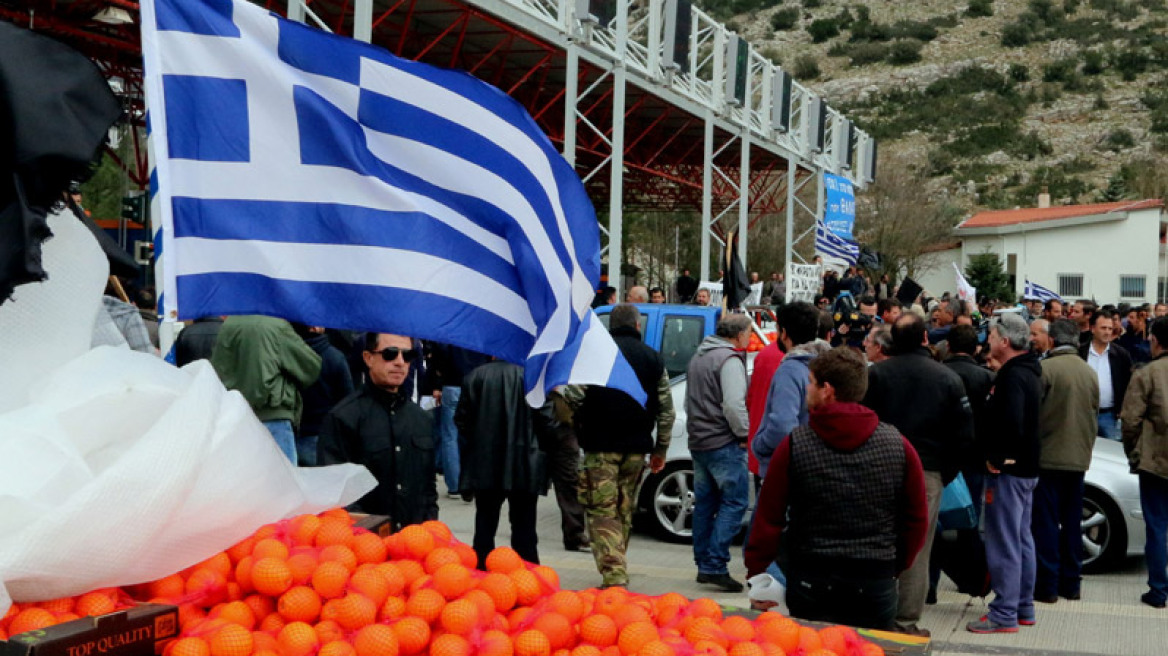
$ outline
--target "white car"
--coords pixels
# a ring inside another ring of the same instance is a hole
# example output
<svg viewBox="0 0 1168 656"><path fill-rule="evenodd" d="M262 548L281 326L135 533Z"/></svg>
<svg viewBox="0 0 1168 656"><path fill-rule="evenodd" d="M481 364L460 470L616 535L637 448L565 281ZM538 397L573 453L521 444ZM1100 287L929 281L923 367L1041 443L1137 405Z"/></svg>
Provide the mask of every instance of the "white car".
<svg viewBox="0 0 1168 656"><path fill-rule="evenodd" d="M1090 468L1085 477L1084 505L1082 522L1085 570L1098 571L1118 564L1127 556L1143 554L1144 525L1138 490L1138 478L1129 472L1127 461L1121 443L1098 437L1095 444ZM688 447L684 406L686 383L683 375L673 380L672 393L676 415L671 442L664 469L659 474L648 474L643 480L637 497L638 523L664 540L676 542L692 541L693 483L693 466ZM748 522L751 514L748 510L743 522Z"/></svg>

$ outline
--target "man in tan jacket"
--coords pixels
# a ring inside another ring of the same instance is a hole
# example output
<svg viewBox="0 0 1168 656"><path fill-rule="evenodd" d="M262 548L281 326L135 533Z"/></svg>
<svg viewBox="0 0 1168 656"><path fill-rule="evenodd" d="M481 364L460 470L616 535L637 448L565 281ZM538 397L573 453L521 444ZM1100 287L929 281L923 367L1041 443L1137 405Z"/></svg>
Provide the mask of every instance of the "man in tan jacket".
<svg viewBox="0 0 1168 656"><path fill-rule="evenodd" d="M1049 326L1049 338L1053 345L1041 362L1043 394L1039 424L1040 453L1038 482L1033 499L1032 529L1035 545L1037 566L1034 600L1053 604L1060 597L1072 600L1080 599L1082 548L1081 521L1085 473L1089 467L1095 438L1099 399L1098 382L1094 372L1078 355L1079 330L1075 322L1059 318Z"/></svg>
<svg viewBox="0 0 1168 656"><path fill-rule="evenodd" d="M1163 357L1168 353L1168 319L1161 318L1152 323L1150 341L1153 362L1137 371L1130 384L1121 413L1123 445L1132 471L1139 475L1141 503L1146 529L1145 555L1148 571L1149 590L1140 597L1142 602L1155 608L1163 609L1168 601L1168 358Z"/></svg>

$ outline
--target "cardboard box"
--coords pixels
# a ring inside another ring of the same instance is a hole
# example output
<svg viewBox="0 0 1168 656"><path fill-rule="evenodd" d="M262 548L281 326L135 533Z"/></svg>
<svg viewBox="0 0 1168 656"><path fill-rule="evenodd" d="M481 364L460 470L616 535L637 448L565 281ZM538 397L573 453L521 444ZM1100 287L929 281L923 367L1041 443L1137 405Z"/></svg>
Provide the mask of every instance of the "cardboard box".
<svg viewBox="0 0 1168 656"><path fill-rule="evenodd" d="M0 656L154 656L161 653L165 642L177 636L179 631L177 606L161 604L141 604L133 608L97 617L88 617L42 629L11 636L8 642L0 641Z"/></svg>
<svg viewBox="0 0 1168 656"><path fill-rule="evenodd" d="M389 516L379 515L371 515L359 513L352 513L351 515L355 521L355 525L370 531L382 537L386 537L392 533L392 527Z"/></svg>

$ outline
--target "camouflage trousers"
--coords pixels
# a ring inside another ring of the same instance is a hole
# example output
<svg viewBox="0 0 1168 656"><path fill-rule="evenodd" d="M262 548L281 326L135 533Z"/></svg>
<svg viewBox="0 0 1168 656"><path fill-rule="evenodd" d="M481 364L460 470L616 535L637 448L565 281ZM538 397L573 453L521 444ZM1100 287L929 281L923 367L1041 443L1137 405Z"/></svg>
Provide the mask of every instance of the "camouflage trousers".
<svg viewBox="0 0 1168 656"><path fill-rule="evenodd" d="M605 585L628 585L626 554L633 513L635 509L635 493L646 463L644 454L596 453L585 452L579 476L579 499L587 520L592 552Z"/></svg>

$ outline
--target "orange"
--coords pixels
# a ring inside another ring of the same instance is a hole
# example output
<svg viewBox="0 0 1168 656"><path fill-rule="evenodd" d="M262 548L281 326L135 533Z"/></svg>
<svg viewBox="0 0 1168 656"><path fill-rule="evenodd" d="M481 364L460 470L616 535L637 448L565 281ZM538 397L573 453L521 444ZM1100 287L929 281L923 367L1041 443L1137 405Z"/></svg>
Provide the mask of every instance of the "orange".
<svg viewBox="0 0 1168 656"><path fill-rule="evenodd" d="M882 647L870 642L864 642L860 649L859 656L885 656L885 652Z"/></svg>
<svg viewBox="0 0 1168 656"><path fill-rule="evenodd" d="M651 621L651 617L648 611L638 605L631 603L627 603L618 608L612 613L612 617L618 629L622 630L627 626L635 622L646 622Z"/></svg>
<svg viewBox="0 0 1168 656"><path fill-rule="evenodd" d="M453 564L461 564L461 560L457 552L452 547L436 547L426 556L423 562L424 568L426 572L432 574L444 565Z"/></svg>
<svg viewBox="0 0 1168 656"><path fill-rule="evenodd" d="M559 577L555 570L550 567L543 565L538 565L531 570L540 582L544 589L548 591L556 591L560 589Z"/></svg>
<svg viewBox="0 0 1168 656"><path fill-rule="evenodd" d="M76 600L72 597L66 597L57 599L39 602L35 603L37 607L47 610L57 615L64 613L72 613Z"/></svg>
<svg viewBox="0 0 1168 656"><path fill-rule="evenodd" d="M70 612L56 614L55 619L55 624L59 624L75 620L80 619L80 617L74 613Z"/></svg>
<svg viewBox="0 0 1168 656"><path fill-rule="evenodd" d="M518 591L514 583L506 574L491 572L478 581L478 588L490 595L498 612L506 612L513 608L517 600Z"/></svg>
<svg viewBox="0 0 1168 656"><path fill-rule="evenodd" d="M334 561L330 561L319 564L311 578L311 584L320 596L326 599L338 598L343 595L350 578L350 571L342 564Z"/></svg>
<svg viewBox="0 0 1168 656"><path fill-rule="evenodd" d="M727 656L727 651L722 645L710 640L702 640L693 644L694 654L700 656Z"/></svg>
<svg viewBox="0 0 1168 656"><path fill-rule="evenodd" d="M543 589L539 580L532 571L525 569L518 569L508 573L515 584L517 589L517 600L519 605L528 606L534 604L543 594Z"/></svg>
<svg viewBox="0 0 1168 656"><path fill-rule="evenodd" d="M251 555L257 560L264 558L276 558L282 560L286 560L289 556L289 550L288 546L278 539L272 538L266 538L256 542L253 548Z"/></svg>
<svg viewBox="0 0 1168 656"><path fill-rule="evenodd" d="M618 636L618 631L615 623L610 617L600 614L596 614L585 617L580 623L579 630L580 639L585 642L602 648L615 644Z"/></svg>
<svg viewBox="0 0 1168 656"><path fill-rule="evenodd" d="M432 624L440 615L446 603L445 598L435 590L429 589L421 589L410 596L406 603L406 611L408 615L419 617L427 622Z"/></svg>
<svg viewBox="0 0 1168 656"><path fill-rule="evenodd" d="M404 600L400 597L394 596L390 596L383 605L379 612L378 617L379 621L384 621L397 619L403 617L406 611L406 605Z"/></svg>
<svg viewBox="0 0 1168 656"><path fill-rule="evenodd" d="M356 570L358 563L357 557L349 547L342 545L331 545L321 548L318 559L322 562L333 561L342 563L351 572Z"/></svg>
<svg viewBox="0 0 1168 656"><path fill-rule="evenodd" d="M431 644L429 652L430 656L470 656L472 652L471 645L464 637L453 634L443 634L434 638Z"/></svg>
<svg viewBox="0 0 1168 656"><path fill-rule="evenodd" d="M532 626L536 630L540 631L548 637L551 649L556 650L574 646L576 641L576 632L574 626L565 616L555 612L546 612L537 617Z"/></svg>
<svg viewBox="0 0 1168 656"><path fill-rule="evenodd" d="M629 624L619 631L618 645L622 653L626 656L631 656L637 653L645 645L659 638L657 627L649 621L639 621Z"/></svg>
<svg viewBox="0 0 1168 656"><path fill-rule="evenodd" d="M345 639L345 632L334 620L322 620L313 627L318 639L321 644Z"/></svg>
<svg viewBox="0 0 1168 656"><path fill-rule="evenodd" d="M185 628L189 625L205 617L205 611L192 603L187 603L178 605L178 617L180 627Z"/></svg>
<svg viewBox="0 0 1168 656"><path fill-rule="evenodd" d="M798 647L800 636L800 626L792 620L775 613L763 613L762 617L776 616L778 620L764 621L759 621L756 626L756 632L761 640L778 646L786 653L790 653Z"/></svg>
<svg viewBox="0 0 1168 656"><path fill-rule="evenodd" d="M755 630L753 625L750 620L740 616L731 616L724 619L721 624L721 627L729 639L733 641L752 641L755 637Z"/></svg>
<svg viewBox="0 0 1168 656"><path fill-rule="evenodd" d="M403 544L410 557L420 561L424 559L435 546L435 541L433 535L424 528L418 525L405 526L399 533Z"/></svg>
<svg viewBox="0 0 1168 656"><path fill-rule="evenodd" d="M675 650L666 643L660 640L653 640L643 646L639 652L640 656L675 656Z"/></svg>
<svg viewBox="0 0 1168 656"><path fill-rule="evenodd" d="M292 554L287 560L287 565L292 575L294 585L306 585L310 581L312 576L319 564L318 559L315 554L306 552L301 552Z"/></svg>
<svg viewBox="0 0 1168 656"><path fill-rule="evenodd" d="M251 610L255 618L260 619L276 611L276 604L271 598L263 595L253 594L246 597L242 600Z"/></svg>
<svg viewBox="0 0 1168 656"><path fill-rule="evenodd" d="M247 628L234 624L226 625L211 636L209 643L211 656L250 656L254 649L254 641L251 631Z"/></svg>
<svg viewBox="0 0 1168 656"><path fill-rule="evenodd" d="M655 618L658 625L662 627L672 626L677 623L681 616L682 611L688 606L689 601L677 592L671 592L656 598L655 603Z"/></svg>
<svg viewBox="0 0 1168 656"><path fill-rule="evenodd" d="M374 570L381 574L386 581L388 594L393 595L399 595L406 586L406 581L396 564L390 562L386 562L375 565Z"/></svg>
<svg viewBox="0 0 1168 656"><path fill-rule="evenodd" d="M169 644L163 656L210 656L211 650L207 642L201 638L193 637L183 637Z"/></svg>
<svg viewBox="0 0 1168 656"><path fill-rule="evenodd" d="M303 546L313 546L316 534L321 525L321 519L313 515L302 515L289 520L288 528L288 536L294 545Z"/></svg>
<svg viewBox="0 0 1168 656"><path fill-rule="evenodd" d="M399 652L399 647L396 635L393 629L388 626L379 624L371 624L360 629L352 641L357 656L397 656Z"/></svg>
<svg viewBox="0 0 1168 656"><path fill-rule="evenodd" d="M601 650L602 656L622 656L618 646L612 645Z"/></svg>
<svg viewBox="0 0 1168 656"><path fill-rule="evenodd" d="M235 566L234 577L236 581L244 592L249 592L254 590L251 579L251 573L255 560L254 556L248 555L241 559Z"/></svg>
<svg viewBox="0 0 1168 656"><path fill-rule="evenodd" d="M322 547L337 545L347 546L351 544L354 538L351 526L347 521L331 517L322 517L313 541L315 546Z"/></svg>
<svg viewBox="0 0 1168 656"><path fill-rule="evenodd" d="M728 652L728 656L766 656L764 651L761 646L753 642L739 642L732 647ZM839 652L842 656L846 656L847 651Z"/></svg>
<svg viewBox="0 0 1168 656"><path fill-rule="evenodd" d="M468 591L461 598L474 604L477 610L478 622L485 625L496 615L496 610L494 602L489 595L481 590L476 589Z"/></svg>
<svg viewBox="0 0 1168 656"><path fill-rule="evenodd" d="M353 574L349 581L349 589L364 595L372 601L377 607L381 607L389 595L389 586L384 576L374 569L370 568Z"/></svg>
<svg viewBox="0 0 1168 656"><path fill-rule="evenodd" d="M113 612L116 608L116 603L112 596L106 593L94 591L79 596L74 605L74 612L80 617L104 615ZM217 582L225 583L225 579L221 575L216 572Z"/></svg>
<svg viewBox="0 0 1168 656"><path fill-rule="evenodd" d="M226 552L221 552L195 565L194 569L199 569L201 568L210 569L219 573L225 577L229 576L232 568L232 563L230 558Z"/></svg>
<svg viewBox="0 0 1168 656"><path fill-rule="evenodd" d="M434 588L448 600L458 598L470 589L474 584L470 571L460 563L451 563L440 566L432 575Z"/></svg>
<svg viewBox="0 0 1168 656"><path fill-rule="evenodd" d="M478 555L471 546L460 542L455 542L452 547L459 556L462 564L467 567L473 569L477 568L478 564Z"/></svg>
<svg viewBox="0 0 1168 656"><path fill-rule="evenodd" d="M251 554L257 539L254 535L245 538L226 550L226 552L232 564L236 564L243 558Z"/></svg>
<svg viewBox="0 0 1168 656"><path fill-rule="evenodd" d="M508 626L513 634L517 634L521 630L529 628L534 619L532 607L518 607L511 610L507 617Z"/></svg>
<svg viewBox="0 0 1168 656"><path fill-rule="evenodd" d="M707 617L701 617L692 623L684 632L685 639L696 646L700 642L713 642L719 645L724 649L728 644L725 633L715 621Z"/></svg>
<svg viewBox="0 0 1168 656"><path fill-rule="evenodd" d="M8 627L8 631L9 635L14 636L29 631L41 629L51 626L56 623L55 617L50 611L40 608L33 607L22 610L11 621Z"/></svg>
<svg viewBox="0 0 1168 656"><path fill-rule="evenodd" d="M277 638L281 653L285 656L311 656L320 646L319 639L313 627L303 622L292 622L283 627L279 632Z"/></svg>
<svg viewBox="0 0 1168 656"><path fill-rule="evenodd" d="M550 656L551 652L550 642L547 636L542 632L535 630L526 630L519 634L514 640L514 649L516 656Z"/></svg>
<svg viewBox="0 0 1168 656"><path fill-rule="evenodd" d="M277 526L274 524L265 524L255 531L252 536L256 540L274 537L279 533Z"/></svg>
<svg viewBox="0 0 1168 656"><path fill-rule="evenodd" d="M254 647L256 652L264 651L279 652L279 645L276 636L262 631L252 631Z"/></svg>
<svg viewBox="0 0 1168 656"><path fill-rule="evenodd" d="M488 630L482 635L476 650L476 656L513 656L513 644L509 636L504 632L497 630Z"/></svg>
<svg viewBox="0 0 1168 656"><path fill-rule="evenodd" d="M431 635L429 624L420 618L414 617L405 617L391 625L398 639L399 653L405 656L410 656L421 653L429 644Z"/></svg>
<svg viewBox="0 0 1168 656"><path fill-rule="evenodd" d="M800 626L799 631L799 638L798 649L800 649L805 653L813 652L822 648L823 645L818 633L815 629L808 627Z"/></svg>
<svg viewBox="0 0 1168 656"><path fill-rule="evenodd" d="M599 592L596 597L594 607L595 612L611 616L620 608L624 606L630 596L625 588L613 587Z"/></svg>
<svg viewBox="0 0 1168 656"><path fill-rule="evenodd" d="M510 573L516 570L523 568L524 562L517 552L513 549L509 547L497 547L489 553L485 561L486 569L492 572Z"/></svg>
<svg viewBox="0 0 1168 656"><path fill-rule="evenodd" d="M277 634L284 629L287 623L278 612L272 612L266 616L260 621L259 630L273 634Z"/></svg>
<svg viewBox="0 0 1168 656"><path fill-rule="evenodd" d="M277 604L279 614L288 622L302 622L311 623L316 621L320 614L322 602L318 593L310 587L304 586L297 586L290 589L279 597Z"/></svg>
<svg viewBox="0 0 1168 656"><path fill-rule="evenodd" d="M601 650L593 644L581 644L571 650L571 656L600 656Z"/></svg>
<svg viewBox="0 0 1168 656"><path fill-rule="evenodd" d="M722 611L720 605L712 599L706 598L700 598L692 601L689 606L688 611L690 615L697 617L708 617L716 621L722 621Z"/></svg>
<svg viewBox="0 0 1168 656"><path fill-rule="evenodd" d="M368 532L363 532L356 535L353 540L351 548L360 563L376 563L385 562L387 555L387 549L381 538L375 534Z"/></svg>
<svg viewBox="0 0 1168 656"><path fill-rule="evenodd" d="M158 597L170 599L176 599L180 597L184 594L185 583L182 577L176 574L174 574L152 582L147 585L147 589L150 597Z"/></svg>
<svg viewBox="0 0 1168 656"><path fill-rule="evenodd" d="M323 644L317 656L355 656L356 652L353 646L349 642L342 640L337 640Z"/></svg>
<svg viewBox="0 0 1168 656"><path fill-rule="evenodd" d="M406 586L412 585L417 580L426 574L421 563L415 560L404 559L394 562L397 568L402 576Z"/></svg>
<svg viewBox="0 0 1168 656"><path fill-rule="evenodd" d="M210 617L223 619L233 624L239 625L246 629L250 632L255 626L256 622L256 615L249 605L242 601L233 601L218 606L209 613Z"/></svg>
<svg viewBox="0 0 1168 656"><path fill-rule="evenodd" d="M271 557L256 559L251 572L251 584L257 592L270 596L277 597L287 591L293 584L293 574L284 560Z"/></svg>
<svg viewBox="0 0 1168 656"><path fill-rule="evenodd" d="M469 634L477 625L479 621L479 613L475 604L470 601L459 599L448 603L444 606L440 614L440 621L442 628L451 633L459 635Z"/></svg>
<svg viewBox="0 0 1168 656"><path fill-rule="evenodd" d="M354 521L348 511L342 507L327 510L319 514L320 519L329 518L339 519L352 526Z"/></svg>
<svg viewBox="0 0 1168 656"><path fill-rule="evenodd" d="M830 626L819 630L819 635L824 649L840 654L847 654L849 650L848 643L854 641L858 637L852 629L842 626Z"/></svg>
<svg viewBox="0 0 1168 656"><path fill-rule="evenodd" d="M573 623L578 622L584 613L584 603L576 593L572 591L562 590L554 593L550 596L549 601L550 607Z"/></svg>
<svg viewBox="0 0 1168 656"><path fill-rule="evenodd" d="M764 642L762 643L757 643L763 651L764 656L786 656L782 649L776 645L771 643Z"/></svg>
<svg viewBox="0 0 1168 656"><path fill-rule="evenodd" d="M378 610L377 605L367 597L359 593L349 593L337 603L337 615L334 619L344 628L351 631L357 630L376 621Z"/></svg>
<svg viewBox="0 0 1168 656"><path fill-rule="evenodd" d="M429 520L422 523L421 526L431 533L437 542L449 542L453 540L453 536L451 531L447 525L437 520Z"/></svg>

